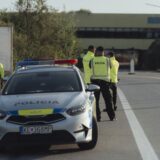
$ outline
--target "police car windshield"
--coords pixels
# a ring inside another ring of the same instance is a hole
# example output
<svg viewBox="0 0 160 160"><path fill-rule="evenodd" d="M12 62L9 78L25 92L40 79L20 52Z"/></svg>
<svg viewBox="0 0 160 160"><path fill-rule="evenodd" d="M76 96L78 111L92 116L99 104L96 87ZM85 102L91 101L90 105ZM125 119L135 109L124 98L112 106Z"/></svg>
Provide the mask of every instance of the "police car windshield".
<svg viewBox="0 0 160 160"><path fill-rule="evenodd" d="M74 71L53 71L51 72L43 72L25 73L15 74L8 83L4 89L2 94L5 95L28 94L33 93L40 93L59 92L72 92L81 91L82 89L79 78L76 72Z"/></svg>

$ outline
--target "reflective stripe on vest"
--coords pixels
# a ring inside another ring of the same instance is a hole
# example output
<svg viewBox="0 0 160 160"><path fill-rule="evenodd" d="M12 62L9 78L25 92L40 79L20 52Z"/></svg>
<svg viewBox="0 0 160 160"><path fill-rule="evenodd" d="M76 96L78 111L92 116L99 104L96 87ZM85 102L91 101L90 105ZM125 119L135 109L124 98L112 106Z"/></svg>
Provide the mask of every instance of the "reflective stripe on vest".
<svg viewBox="0 0 160 160"><path fill-rule="evenodd" d="M104 80L108 82L110 82L110 66L109 59L103 56L98 56L100 57L94 57L91 63L92 64L92 68L93 72L92 79L99 79Z"/></svg>

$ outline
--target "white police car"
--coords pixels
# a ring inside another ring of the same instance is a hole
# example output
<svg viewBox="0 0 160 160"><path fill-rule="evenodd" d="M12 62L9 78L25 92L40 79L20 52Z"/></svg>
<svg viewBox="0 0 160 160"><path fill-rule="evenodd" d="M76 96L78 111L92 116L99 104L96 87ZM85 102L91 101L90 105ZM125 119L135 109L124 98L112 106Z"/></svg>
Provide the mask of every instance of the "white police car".
<svg viewBox="0 0 160 160"><path fill-rule="evenodd" d="M96 146L98 135L95 107L95 100L93 92L100 87L93 85L85 86L78 68L74 66L46 65L42 66L23 67L15 72L10 78L1 92L0 99L0 146L13 145L46 145L59 144L76 143L82 149L91 149ZM74 63L74 60L67 60L57 62L61 64L66 63Z"/></svg>

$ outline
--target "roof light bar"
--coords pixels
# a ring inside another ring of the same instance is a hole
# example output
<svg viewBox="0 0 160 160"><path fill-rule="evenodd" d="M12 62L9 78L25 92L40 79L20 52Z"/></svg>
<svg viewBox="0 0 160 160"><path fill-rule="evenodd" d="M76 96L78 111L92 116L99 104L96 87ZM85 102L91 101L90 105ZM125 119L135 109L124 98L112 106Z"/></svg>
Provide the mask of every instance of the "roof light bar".
<svg viewBox="0 0 160 160"><path fill-rule="evenodd" d="M41 60L39 61L21 61L17 62L16 66L22 66L20 67L31 65L41 65L54 64L54 61L52 60L42 60L44 61Z"/></svg>
<svg viewBox="0 0 160 160"><path fill-rule="evenodd" d="M33 65L52 65L56 64L63 65L63 64L74 65L78 63L78 60L76 59L59 59L55 60L47 60L33 61L32 60L28 61L21 61L17 62L16 67L18 68L19 67L23 67Z"/></svg>
<svg viewBox="0 0 160 160"><path fill-rule="evenodd" d="M78 60L76 59L61 59L57 60L54 60L54 64L67 64L74 65L78 63Z"/></svg>

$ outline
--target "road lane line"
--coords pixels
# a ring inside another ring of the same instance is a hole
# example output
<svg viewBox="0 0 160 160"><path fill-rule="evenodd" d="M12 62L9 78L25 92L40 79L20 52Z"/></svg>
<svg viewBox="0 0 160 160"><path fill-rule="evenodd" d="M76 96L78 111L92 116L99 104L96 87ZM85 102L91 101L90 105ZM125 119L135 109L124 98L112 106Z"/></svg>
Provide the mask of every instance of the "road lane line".
<svg viewBox="0 0 160 160"><path fill-rule="evenodd" d="M142 76L138 75L140 76L134 75L132 76L134 77L132 77L128 75L122 75L119 77L123 77L136 78L144 78L153 79L160 80L160 77L150 76Z"/></svg>
<svg viewBox="0 0 160 160"><path fill-rule="evenodd" d="M159 159L152 146L147 137L136 116L132 110L132 109L127 99L124 94L120 88L118 88L118 94L123 108L127 118L133 134L137 145L140 152L141 156L143 160L159 160Z"/></svg>

